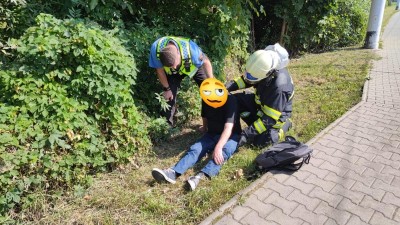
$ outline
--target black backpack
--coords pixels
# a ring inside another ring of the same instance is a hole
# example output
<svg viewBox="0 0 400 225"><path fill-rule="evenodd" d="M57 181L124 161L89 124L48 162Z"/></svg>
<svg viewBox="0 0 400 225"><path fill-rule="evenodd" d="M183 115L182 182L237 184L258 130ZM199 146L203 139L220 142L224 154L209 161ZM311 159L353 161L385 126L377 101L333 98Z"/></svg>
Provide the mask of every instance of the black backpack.
<svg viewBox="0 0 400 225"><path fill-rule="evenodd" d="M271 146L258 155L255 160L256 164L260 170L265 172L274 169L288 170L292 171L296 171L300 169L304 163L308 164L313 150L306 145L297 141L294 137L288 136L285 141L277 143Z"/></svg>

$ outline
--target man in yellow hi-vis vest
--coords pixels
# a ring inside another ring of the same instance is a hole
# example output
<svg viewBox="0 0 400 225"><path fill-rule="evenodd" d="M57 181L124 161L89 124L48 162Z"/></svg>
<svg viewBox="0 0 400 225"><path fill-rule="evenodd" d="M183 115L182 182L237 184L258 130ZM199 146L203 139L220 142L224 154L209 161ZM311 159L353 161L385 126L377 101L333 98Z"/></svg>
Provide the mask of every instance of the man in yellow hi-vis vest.
<svg viewBox="0 0 400 225"><path fill-rule="evenodd" d="M291 126L292 100L294 93L294 87L292 79L286 67L289 61L288 52L278 44L268 46L266 49L254 52L249 58L246 64L246 71L244 75L232 81L227 82L226 86L229 92L250 87L254 87L255 93L247 91L240 92L233 94L237 97L239 105L239 113L248 126L243 130L239 146L247 142L259 146L263 146L283 140L284 140L285 134Z"/></svg>
<svg viewBox="0 0 400 225"><path fill-rule="evenodd" d="M170 106L170 108L162 113L172 127L175 123L173 118L176 111L176 98L181 82L186 76L194 79L198 86L207 78L212 78L214 77L211 63L207 56L202 52L200 47L193 41L187 38L167 36L158 39L152 44L149 59L149 66L156 69L157 76L163 88L163 96Z"/></svg>

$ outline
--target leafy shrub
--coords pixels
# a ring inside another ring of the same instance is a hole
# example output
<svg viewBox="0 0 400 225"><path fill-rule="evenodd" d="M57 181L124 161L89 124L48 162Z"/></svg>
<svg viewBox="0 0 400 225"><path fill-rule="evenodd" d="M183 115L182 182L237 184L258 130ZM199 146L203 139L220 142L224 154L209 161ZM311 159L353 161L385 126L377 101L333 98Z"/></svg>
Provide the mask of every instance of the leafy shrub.
<svg viewBox="0 0 400 225"><path fill-rule="evenodd" d="M259 2L266 8L267 16L254 17L256 45L258 48L264 47L268 44L278 42L282 38L286 48L292 53L305 52L319 52L360 43L365 36L368 19L368 12L370 5L370 1L366 0L323 0L305 1L291 0L287 1L269 0L263 0Z"/></svg>
<svg viewBox="0 0 400 225"><path fill-rule="evenodd" d="M0 71L0 213L4 213L9 209L19 205L29 204L36 188L51 190L61 188L69 188L76 184L83 185L89 182L92 175L98 171L108 170L118 163L126 161L134 152L147 150L150 144L144 117L137 109L134 103L130 87L135 84L136 72L135 62L130 53L125 50L119 40L114 37L112 32L103 31L96 26L75 19L59 20L50 15L42 14L36 18L37 26L30 27L20 39L12 41L17 46L16 59L4 71Z"/></svg>

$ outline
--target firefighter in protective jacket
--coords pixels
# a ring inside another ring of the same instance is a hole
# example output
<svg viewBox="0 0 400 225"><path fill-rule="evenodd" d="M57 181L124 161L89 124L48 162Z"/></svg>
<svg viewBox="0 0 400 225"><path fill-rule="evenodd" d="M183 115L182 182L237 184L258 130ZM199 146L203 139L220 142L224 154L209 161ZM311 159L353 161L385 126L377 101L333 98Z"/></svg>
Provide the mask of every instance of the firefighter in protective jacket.
<svg viewBox="0 0 400 225"><path fill-rule="evenodd" d="M246 70L244 75L232 81L227 82L226 87L230 92L245 88L254 87L255 93L246 90L242 92L238 92L234 94L237 98L239 105L239 110L241 117L248 126L243 130L239 146L247 142L260 147L284 140L285 134L291 126L292 100L294 93L294 87L292 79L286 67L289 61L288 54L286 50L278 44L268 46L266 49L254 52L249 58L246 64Z"/></svg>

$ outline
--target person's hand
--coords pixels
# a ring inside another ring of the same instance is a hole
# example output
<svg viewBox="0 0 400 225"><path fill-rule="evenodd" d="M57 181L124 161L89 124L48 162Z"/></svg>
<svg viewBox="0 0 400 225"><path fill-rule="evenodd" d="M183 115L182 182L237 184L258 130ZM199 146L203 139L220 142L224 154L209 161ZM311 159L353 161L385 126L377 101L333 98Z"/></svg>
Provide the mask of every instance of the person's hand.
<svg viewBox="0 0 400 225"><path fill-rule="evenodd" d="M213 158L216 164L220 165L223 164L224 160L224 158L222 152L222 148L217 148L217 146L214 150L213 154Z"/></svg>
<svg viewBox="0 0 400 225"><path fill-rule="evenodd" d="M165 100L169 101L173 100L173 95L171 90L167 90L169 91L164 91L163 94Z"/></svg>

